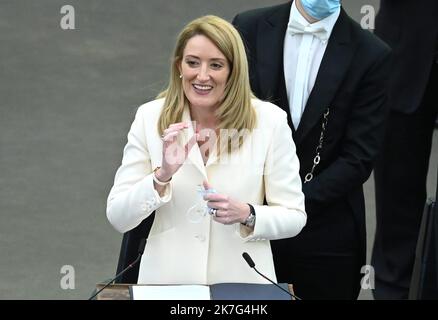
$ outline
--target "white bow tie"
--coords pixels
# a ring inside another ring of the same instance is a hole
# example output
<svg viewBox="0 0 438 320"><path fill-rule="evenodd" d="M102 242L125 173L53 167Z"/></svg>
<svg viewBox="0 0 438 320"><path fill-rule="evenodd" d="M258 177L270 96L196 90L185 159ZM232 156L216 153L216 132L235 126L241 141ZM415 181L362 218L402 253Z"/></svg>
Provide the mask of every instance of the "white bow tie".
<svg viewBox="0 0 438 320"><path fill-rule="evenodd" d="M320 26L316 26L312 24L305 26L300 23L296 21L293 20L289 22L288 27L288 31L291 35L300 34L311 34L319 38L323 42L327 41L329 36L328 32L324 27Z"/></svg>

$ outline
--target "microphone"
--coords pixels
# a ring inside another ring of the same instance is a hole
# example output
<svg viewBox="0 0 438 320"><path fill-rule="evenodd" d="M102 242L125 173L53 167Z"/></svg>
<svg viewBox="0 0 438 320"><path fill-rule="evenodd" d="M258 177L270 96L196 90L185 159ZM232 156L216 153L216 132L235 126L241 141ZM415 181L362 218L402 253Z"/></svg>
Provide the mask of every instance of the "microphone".
<svg viewBox="0 0 438 320"><path fill-rule="evenodd" d="M92 300L93 299L102 291L117 279L121 276L127 271L133 268L140 260L145 248L146 243L146 239L142 238L140 241L138 251L138 255L135 261L130 264L123 270L112 279L103 287L90 297L88 300Z"/></svg>
<svg viewBox="0 0 438 320"><path fill-rule="evenodd" d="M250 267L255 270L258 274L273 284L280 289L285 292L293 298L294 298L297 300L302 300L302 299L293 294L286 290L270 279L258 271L255 267L255 263L247 252L243 252L242 256Z"/></svg>
<svg viewBox="0 0 438 320"><path fill-rule="evenodd" d="M255 264L254 262L247 252L244 252L242 255L245 260L247 263L251 268L255 268Z"/></svg>

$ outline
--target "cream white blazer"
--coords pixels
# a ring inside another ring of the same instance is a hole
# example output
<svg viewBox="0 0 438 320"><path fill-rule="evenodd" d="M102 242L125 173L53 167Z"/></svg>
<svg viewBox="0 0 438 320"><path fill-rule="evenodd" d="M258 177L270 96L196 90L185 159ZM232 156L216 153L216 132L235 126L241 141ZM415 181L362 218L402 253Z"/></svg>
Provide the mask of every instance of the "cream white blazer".
<svg viewBox="0 0 438 320"><path fill-rule="evenodd" d="M132 229L156 209L156 214L141 262L138 282L149 284L209 284L229 282L262 283L268 282L250 269L242 256L242 252L249 252L259 271L276 281L269 240L292 237L298 234L307 222L299 172L299 164L285 112L273 104L255 99L252 102L257 114L257 127L247 137L241 148L227 156L218 158L215 152L211 153L205 167L197 144L193 147L183 165L173 177L162 198L153 187L152 171L162 163L162 142L157 130L157 124L164 100L158 99L140 106L128 135L128 141L124 149L122 163L116 173L114 183L107 200L107 218L117 231L124 233ZM196 188L206 179L218 192L254 206L256 213L256 222L253 232L242 224L224 225L216 222L207 214L197 223L190 222L186 212L201 199ZM193 135L193 126L189 125L184 140ZM191 122L190 113L186 110L183 116L183 121ZM265 199L269 205L263 205Z"/></svg>

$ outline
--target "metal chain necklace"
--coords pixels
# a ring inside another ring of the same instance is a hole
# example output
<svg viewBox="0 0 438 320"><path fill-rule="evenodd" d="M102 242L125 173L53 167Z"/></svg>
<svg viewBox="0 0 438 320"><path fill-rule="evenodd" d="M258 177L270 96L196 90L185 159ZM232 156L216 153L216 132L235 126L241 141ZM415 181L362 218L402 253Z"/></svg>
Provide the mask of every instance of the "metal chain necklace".
<svg viewBox="0 0 438 320"><path fill-rule="evenodd" d="M312 180L314 176L314 171L317 166L320 162L321 158L320 153L322 149L323 145L325 131L327 126L329 113L330 111L329 106L324 113L322 124L321 132L319 140L319 144L316 148L316 155L313 160L313 165L311 171L305 175L304 182L305 183L306 183Z"/></svg>

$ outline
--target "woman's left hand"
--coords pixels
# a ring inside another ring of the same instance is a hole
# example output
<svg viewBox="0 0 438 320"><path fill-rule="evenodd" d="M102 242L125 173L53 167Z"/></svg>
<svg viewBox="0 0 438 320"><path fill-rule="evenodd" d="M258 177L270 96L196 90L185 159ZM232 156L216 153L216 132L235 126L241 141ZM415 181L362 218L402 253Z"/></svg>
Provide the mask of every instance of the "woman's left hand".
<svg viewBox="0 0 438 320"><path fill-rule="evenodd" d="M226 195L216 193L205 194L204 198L207 202L207 207L217 209L216 215L213 215L213 219L217 222L227 225L230 225L236 223L244 223L248 217L250 213L250 209L248 204L240 202ZM204 180L204 189L214 189Z"/></svg>

